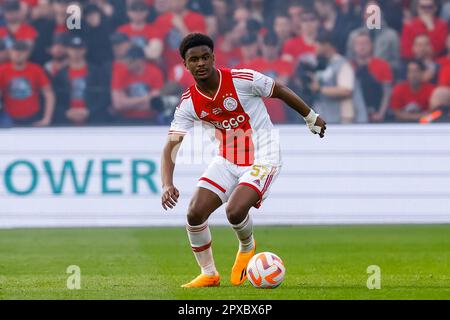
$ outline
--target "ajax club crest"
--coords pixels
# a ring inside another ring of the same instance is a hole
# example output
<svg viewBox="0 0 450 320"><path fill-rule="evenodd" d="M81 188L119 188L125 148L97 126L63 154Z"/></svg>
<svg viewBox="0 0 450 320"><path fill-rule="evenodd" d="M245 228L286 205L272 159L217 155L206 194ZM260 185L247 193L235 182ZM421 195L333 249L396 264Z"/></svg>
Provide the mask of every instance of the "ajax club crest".
<svg viewBox="0 0 450 320"><path fill-rule="evenodd" d="M237 108L238 104L237 100L235 98L231 97L228 97L224 99L223 104L224 108L229 111L233 111Z"/></svg>

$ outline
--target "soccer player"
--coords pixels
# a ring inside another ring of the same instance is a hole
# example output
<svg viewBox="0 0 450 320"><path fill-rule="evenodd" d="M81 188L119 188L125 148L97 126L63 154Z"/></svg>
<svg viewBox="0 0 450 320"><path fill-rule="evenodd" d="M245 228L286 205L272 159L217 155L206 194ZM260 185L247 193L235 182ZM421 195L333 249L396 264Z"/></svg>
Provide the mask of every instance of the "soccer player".
<svg viewBox="0 0 450 320"><path fill-rule="evenodd" d="M220 277L215 266L211 246L211 236L208 224L208 216L227 201L226 213L240 243L238 252L231 273L231 284L241 285L246 280L246 268L256 249L252 228L252 220L249 214L251 206L259 208L263 200L267 197L269 189L279 172L281 165L278 140L271 134L273 127L262 98L279 98L296 111L304 118L310 130L322 138L326 129L326 123L291 90L259 72L247 69L228 69L215 67L214 48L213 41L207 36L196 32L186 36L180 45L179 50L185 66L192 74L196 82L182 95L180 104L176 109L162 157L162 206L166 210L175 206L179 196L179 192L173 182L176 151L188 130L193 127L195 121L203 121L213 128L220 145L219 155L213 160L199 180L187 213L187 227L188 237L196 259L201 269L201 274L190 282L181 286L186 288L214 286L220 286Z"/></svg>

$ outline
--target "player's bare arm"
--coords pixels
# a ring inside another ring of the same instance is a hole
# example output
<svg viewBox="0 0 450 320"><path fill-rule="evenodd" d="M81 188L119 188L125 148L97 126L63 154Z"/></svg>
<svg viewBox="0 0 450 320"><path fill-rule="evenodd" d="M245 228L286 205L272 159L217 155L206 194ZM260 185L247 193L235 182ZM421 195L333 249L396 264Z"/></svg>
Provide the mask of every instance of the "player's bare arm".
<svg viewBox="0 0 450 320"><path fill-rule="evenodd" d="M176 156L179 148L184 137L180 135L169 135L167 141L163 150L161 161L161 165L162 193L162 207L166 210L175 206L178 200L179 194L178 189L174 186L173 181L173 174L175 166Z"/></svg>
<svg viewBox="0 0 450 320"><path fill-rule="evenodd" d="M321 118L296 94L290 89L286 86L276 82L274 86L273 93L271 97L280 99L293 109L299 113L305 120L308 126L314 134L318 133L321 138L323 138L325 134L326 128L326 122Z"/></svg>

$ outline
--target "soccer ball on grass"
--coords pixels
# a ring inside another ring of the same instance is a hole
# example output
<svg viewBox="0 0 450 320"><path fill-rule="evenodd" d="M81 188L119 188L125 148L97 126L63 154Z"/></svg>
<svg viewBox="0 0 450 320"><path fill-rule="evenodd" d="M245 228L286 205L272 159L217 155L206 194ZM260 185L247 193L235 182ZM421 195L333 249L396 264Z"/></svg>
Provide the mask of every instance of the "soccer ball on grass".
<svg viewBox="0 0 450 320"><path fill-rule="evenodd" d="M247 268L247 275L248 279L253 286L257 288L275 288L279 286L284 279L285 275L285 268L284 264L280 258L276 254L269 252L262 252L253 256L249 262Z"/></svg>

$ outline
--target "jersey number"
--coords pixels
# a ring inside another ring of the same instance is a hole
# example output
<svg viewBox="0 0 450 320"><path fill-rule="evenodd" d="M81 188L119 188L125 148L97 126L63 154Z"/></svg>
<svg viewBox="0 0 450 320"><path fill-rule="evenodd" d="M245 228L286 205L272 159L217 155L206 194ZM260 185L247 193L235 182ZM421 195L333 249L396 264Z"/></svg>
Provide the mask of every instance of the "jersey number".
<svg viewBox="0 0 450 320"><path fill-rule="evenodd" d="M253 176L258 177L261 173L260 179L263 180L268 175L269 171L268 167L267 166L257 165L253 165L252 169L253 169L250 174Z"/></svg>

